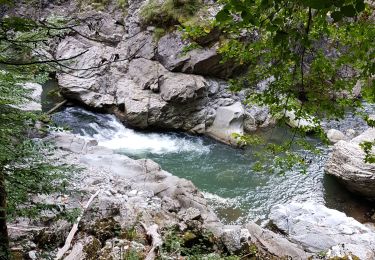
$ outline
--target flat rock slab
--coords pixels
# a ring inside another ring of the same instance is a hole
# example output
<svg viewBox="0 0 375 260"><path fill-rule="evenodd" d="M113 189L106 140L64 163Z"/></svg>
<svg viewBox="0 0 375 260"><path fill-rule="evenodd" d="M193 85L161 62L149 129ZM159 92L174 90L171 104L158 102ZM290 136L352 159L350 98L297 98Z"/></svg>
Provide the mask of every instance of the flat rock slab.
<svg viewBox="0 0 375 260"><path fill-rule="evenodd" d="M352 249L351 253L363 259L374 259L375 255L375 232L352 218L336 210L331 209L319 204L311 202L306 202L302 203L292 203L285 205L276 205L271 210L270 218L273 224L280 230L287 235L287 237L291 242L300 244L306 251L316 253L328 250L332 247L339 245L347 245L344 247Z"/></svg>

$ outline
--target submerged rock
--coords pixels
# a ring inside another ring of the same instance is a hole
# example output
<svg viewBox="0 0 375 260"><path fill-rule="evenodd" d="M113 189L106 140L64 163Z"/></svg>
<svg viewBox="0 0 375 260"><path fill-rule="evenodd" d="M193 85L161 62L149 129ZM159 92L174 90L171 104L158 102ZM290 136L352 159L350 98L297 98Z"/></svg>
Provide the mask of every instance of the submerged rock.
<svg viewBox="0 0 375 260"><path fill-rule="evenodd" d="M329 250L330 248L334 249L342 245L346 252L350 251L350 253L362 259L374 259L375 255L375 233L369 228L350 217L336 210L326 208L324 205L308 202L302 203L292 203L285 205L276 205L271 210L270 219L275 226L283 233L287 235L287 237L291 242L300 244L304 250L314 253Z"/></svg>
<svg viewBox="0 0 375 260"><path fill-rule="evenodd" d="M367 163L365 161L365 152L360 146L361 143L365 141L373 142L375 139L375 128L369 128L365 132L349 141L340 141L336 143L330 156L325 166L325 172L338 178L338 180L344 184L350 191L370 199L375 199L375 164ZM375 148L373 148L371 153L375 153Z"/></svg>

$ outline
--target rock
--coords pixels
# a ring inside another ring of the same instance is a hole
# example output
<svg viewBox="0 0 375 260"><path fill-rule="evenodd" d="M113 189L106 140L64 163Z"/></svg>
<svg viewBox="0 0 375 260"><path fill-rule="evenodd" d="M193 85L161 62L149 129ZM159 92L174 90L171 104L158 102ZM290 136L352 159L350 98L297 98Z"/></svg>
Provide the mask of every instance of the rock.
<svg viewBox="0 0 375 260"><path fill-rule="evenodd" d="M285 114L286 119L287 117L287 122L286 122L290 127L295 128L302 128L308 130L306 131L311 131L318 126L316 122L314 122L314 118L312 116L303 118L297 118L295 111L286 111Z"/></svg>
<svg viewBox="0 0 375 260"><path fill-rule="evenodd" d="M328 250L326 257L328 259L375 259L375 252L363 246L359 245L345 244L340 244L342 245L337 245ZM356 254L352 253L355 252Z"/></svg>
<svg viewBox="0 0 375 260"><path fill-rule="evenodd" d="M285 238L280 235L273 232L269 230L264 229L254 223L247 223L246 227L251 235L251 242L262 245L267 251L276 256L281 258L301 260L309 259L311 255L303 250L301 246L292 243Z"/></svg>
<svg viewBox="0 0 375 260"><path fill-rule="evenodd" d="M294 202L286 205L277 205L271 208L270 219L275 226L284 233L291 242L300 244L306 251L315 253L327 250L334 246L344 244L351 248L354 255L361 255L365 252L375 252L375 233L365 226L352 218L347 216L339 211L327 208L323 205L311 202L297 203ZM372 258L363 258L367 260Z"/></svg>
<svg viewBox="0 0 375 260"><path fill-rule="evenodd" d="M375 138L375 128L369 128L365 132L349 141L340 141L335 144L332 152L325 165L325 172L338 178L338 180L344 184L350 191L370 199L375 199L375 164L365 163L365 154L360 145L363 141L368 141L372 142ZM372 152L375 152L374 148Z"/></svg>
<svg viewBox="0 0 375 260"><path fill-rule="evenodd" d="M327 131L327 138L331 141L329 142L336 143L341 140L347 140L347 137L340 131L335 129L331 129Z"/></svg>
<svg viewBox="0 0 375 260"><path fill-rule="evenodd" d="M84 154L87 153L90 148L95 146L99 143L94 139L84 139L84 138L72 135L68 135L63 133L56 133L53 137L54 142L57 147L74 153L80 153Z"/></svg>
<svg viewBox="0 0 375 260"><path fill-rule="evenodd" d="M207 83L203 77L197 76L189 76L182 74L168 74L161 79L160 86L160 95L163 100L167 102L184 103L191 102L200 98L202 98L207 88Z"/></svg>
<svg viewBox="0 0 375 260"><path fill-rule="evenodd" d="M38 256L36 251L34 250L29 252L28 253L28 257L32 260L34 260L38 259Z"/></svg>
<svg viewBox="0 0 375 260"><path fill-rule="evenodd" d="M129 63L129 67L128 74L130 78L139 88L143 90L147 89L151 89L158 93L159 87L159 82L162 76L168 72L164 67L157 62L142 58L139 59L134 59Z"/></svg>
<svg viewBox="0 0 375 260"><path fill-rule="evenodd" d="M28 97L31 99L23 104L21 104L14 107L16 107L24 111L42 111L41 99L42 91L42 87L40 84L34 83L26 83L21 85L21 87L28 91Z"/></svg>
<svg viewBox="0 0 375 260"><path fill-rule="evenodd" d="M138 33L122 42L120 44L118 48L121 49L126 49L129 57L131 57L131 59L138 58L143 58L147 59L152 60L155 58L155 54L157 46L156 45L153 39L153 37L152 32L147 31L143 31Z"/></svg>
<svg viewBox="0 0 375 260"><path fill-rule="evenodd" d="M172 71L218 77L221 78L227 78L231 76L236 68L235 63L227 61L223 63L221 55L216 52L217 46L215 45L211 47L198 48L191 50L186 53L184 52L184 48L188 46L192 43L182 38L181 32L174 32L166 35L161 38L158 43L158 48L157 55L158 59L168 70Z"/></svg>
<svg viewBox="0 0 375 260"><path fill-rule="evenodd" d="M356 134L356 131L353 129L348 129L345 131L345 135L350 138L354 138Z"/></svg>
<svg viewBox="0 0 375 260"><path fill-rule="evenodd" d="M208 134L212 137L228 144L237 145L237 141L234 135L237 134L241 135L244 133L243 126L244 111L243 107L239 101L231 106L219 107L216 112L216 116L214 121L212 125L208 130Z"/></svg>
<svg viewBox="0 0 375 260"><path fill-rule="evenodd" d="M201 218L201 214L199 210L200 209L192 208L191 207L185 210L180 212L178 217L186 222L187 221L193 220L197 220Z"/></svg>
<svg viewBox="0 0 375 260"><path fill-rule="evenodd" d="M174 33L169 33L162 37L160 39L158 43L157 54L157 59L164 67L170 71L181 71L186 63L190 58L189 56L183 53L184 46L186 46L190 43L187 41L182 39L182 32L172 32Z"/></svg>
<svg viewBox="0 0 375 260"><path fill-rule="evenodd" d="M223 232L221 236L221 239L223 243L226 247L229 252L232 253L240 253L242 249L243 250L244 250L250 240L251 236L247 228L241 228L243 227L236 225L228 225L223 227Z"/></svg>

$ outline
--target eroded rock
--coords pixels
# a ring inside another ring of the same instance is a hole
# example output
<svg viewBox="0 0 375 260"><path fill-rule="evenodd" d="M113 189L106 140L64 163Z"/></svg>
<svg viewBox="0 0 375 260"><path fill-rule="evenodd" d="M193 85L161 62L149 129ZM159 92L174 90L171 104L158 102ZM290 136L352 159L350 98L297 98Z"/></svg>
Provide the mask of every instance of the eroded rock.
<svg viewBox="0 0 375 260"><path fill-rule="evenodd" d="M292 203L285 205L276 205L271 210L270 218L273 224L280 230L287 235L289 241L300 244L306 251L315 253L327 250L335 246L344 244L352 250L351 253L358 256L363 254L371 256L368 252L375 253L375 233L367 227L354 219L336 210L326 208L324 205L310 202ZM371 258L363 258L370 260Z"/></svg>
<svg viewBox="0 0 375 260"><path fill-rule="evenodd" d="M367 163L365 161L365 152L360 146L361 143L365 141L373 142L375 139L375 128L369 128L365 132L349 141L340 141L336 143L330 156L325 166L325 172L338 178L338 180L344 184L350 191L370 199L375 199L375 164ZM372 154L375 150L373 147Z"/></svg>

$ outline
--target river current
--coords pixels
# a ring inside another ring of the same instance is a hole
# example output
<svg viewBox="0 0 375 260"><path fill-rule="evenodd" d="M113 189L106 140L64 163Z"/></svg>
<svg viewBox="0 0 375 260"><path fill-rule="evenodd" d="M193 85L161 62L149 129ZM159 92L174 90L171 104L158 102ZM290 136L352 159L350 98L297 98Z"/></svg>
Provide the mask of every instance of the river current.
<svg viewBox="0 0 375 260"><path fill-rule="evenodd" d="M161 165L163 169L176 175L190 180L201 190L220 218L227 223L242 223L251 220L265 225L271 207L277 204L295 201L301 202L309 200L319 202L331 208L338 209L363 222L368 220L367 213L371 210L367 204L346 191L335 179L324 174L324 164L330 149L324 146L317 140L309 137L308 141L312 143L322 152L318 155L313 156L306 174L291 171L283 175L268 173L261 173L253 171L251 167L256 161L251 147L246 149L234 148L205 137L188 135L183 133L167 132L158 133L137 131L126 127L113 115L96 113L77 107L69 107L53 115L54 122L61 127L67 127L74 132L83 136L97 139L100 145L112 149L118 153L123 154L135 159L146 158L152 159ZM271 142L290 137L290 130L286 127L279 127L265 133ZM300 153L307 153L301 149Z"/></svg>

